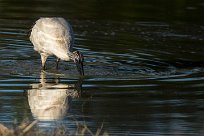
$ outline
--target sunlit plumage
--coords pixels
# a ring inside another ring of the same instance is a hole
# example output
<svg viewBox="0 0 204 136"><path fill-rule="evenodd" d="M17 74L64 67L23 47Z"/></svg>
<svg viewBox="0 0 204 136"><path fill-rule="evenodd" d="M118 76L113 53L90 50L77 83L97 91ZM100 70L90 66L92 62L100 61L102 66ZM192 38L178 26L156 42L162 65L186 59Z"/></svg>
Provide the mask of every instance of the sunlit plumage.
<svg viewBox="0 0 204 136"><path fill-rule="evenodd" d="M68 61L72 60L76 63L78 70L82 76L83 74L84 76L83 67L83 58L82 54L78 51L76 51L72 52L73 45L74 41L74 38L72 28L70 24L64 19L62 18L55 17L51 18L42 18L38 19L32 29L30 37L30 39L34 46L34 50L40 53L41 57L42 64L42 68L45 69L45 63L47 59L48 56L55 55L57 58L57 66L56 66L58 69L58 63L60 59L63 60Z"/></svg>

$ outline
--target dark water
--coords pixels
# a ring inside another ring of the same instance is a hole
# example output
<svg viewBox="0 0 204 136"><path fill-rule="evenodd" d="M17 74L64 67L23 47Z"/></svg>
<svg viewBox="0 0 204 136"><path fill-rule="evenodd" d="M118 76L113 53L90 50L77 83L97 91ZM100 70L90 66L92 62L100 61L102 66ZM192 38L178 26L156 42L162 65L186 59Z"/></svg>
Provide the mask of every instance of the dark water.
<svg viewBox="0 0 204 136"><path fill-rule="evenodd" d="M125 0L121 1L111 0L92 0L84 1L80 0L64 1L33 0L29 1L23 0L16 1L12 0L0 0L0 122L10 127L15 118L20 122L25 118L34 119L38 119L41 121L36 125L46 130L53 128L59 124L65 125L69 130L74 132L76 128L76 120L81 123L85 122L90 129L94 132L103 124L103 128L111 135L143 135L147 136L158 135L204 135L204 41L204 1L200 0L192 1L194 0L158 0L154 1L148 0ZM85 79L80 79L76 70L74 63L60 62L60 70L55 70L55 57L50 57L47 63L48 69L46 72L41 72L40 67L41 63L39 54L33 51L33 47L28 38L31 27L36 19L42 16L61 16L67 19L72 24L75 35L75 49L82 51L85 57Z"/></svg>

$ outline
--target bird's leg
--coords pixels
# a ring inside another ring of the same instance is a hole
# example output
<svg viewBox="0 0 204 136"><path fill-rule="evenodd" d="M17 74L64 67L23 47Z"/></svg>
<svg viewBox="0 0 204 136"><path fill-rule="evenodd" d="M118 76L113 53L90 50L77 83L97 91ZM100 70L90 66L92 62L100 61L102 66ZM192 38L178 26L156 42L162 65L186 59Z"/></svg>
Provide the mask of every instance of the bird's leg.
<svg viewBox="0 0 204 136"><path fill-rule="evenodd" d="M45 63L47 59L47 56L42 54L41 55L42 66L42 70L45 70Z"/></svg>
<svg viewBox="0 0 204 136"><path fill-rule="evenodd" d="M60 60L61 59L57 58L56 65L56 69L58 69L58 65Z"/></svg>

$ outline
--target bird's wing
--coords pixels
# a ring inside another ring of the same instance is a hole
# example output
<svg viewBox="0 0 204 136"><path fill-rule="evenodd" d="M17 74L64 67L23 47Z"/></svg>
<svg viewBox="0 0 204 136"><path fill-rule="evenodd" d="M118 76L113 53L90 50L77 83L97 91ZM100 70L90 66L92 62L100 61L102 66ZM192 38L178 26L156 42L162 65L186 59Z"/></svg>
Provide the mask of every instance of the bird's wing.
<svg viewBox="0 0 204 136"><path fill-rule="evenodd" d="M64 28L63 30L65 30L65 31L61 33L64 34L64 41L68 42L67 45L68 46L68 50L72 52L72 50L74 42L74 37L73 30L71 26L66 20L62 18L58 18L58 19L60 23Z"/></svg>
<svg viewBox="0 0 204 136"><path fill-rule="evenodd" d="M39 51L43 51L50 52L54 54L59 54L60 51L62 53L60 54L65 54L69 51L72 51L73 43L73 32L71 26L62 18L42 18L37 21L32 30L30 38L33 43L35 43L34 45L38 52Z"/></svg>
<svg viewBox="0 0 204 136"><path fill-rule="evenodd" d="M48 21L50 22L44 22L43 25L45 26L43 30L47 35L47 36L52 42L53 44L54 42L57 47L57 48L61 48L67 51L72 51L73 43L73 32L71 26L62 18L52 18L52 19Z"/></svg>

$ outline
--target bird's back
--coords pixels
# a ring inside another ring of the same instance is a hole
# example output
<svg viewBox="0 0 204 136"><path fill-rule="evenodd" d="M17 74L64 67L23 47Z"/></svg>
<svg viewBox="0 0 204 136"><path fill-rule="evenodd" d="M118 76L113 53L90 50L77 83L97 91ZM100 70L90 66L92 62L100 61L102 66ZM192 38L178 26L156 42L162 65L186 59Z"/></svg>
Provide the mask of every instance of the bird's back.
<svg viewBox="0 0 204 136"><path fill-rule="evenodd" d="M33 26L32 31L30 37L30 39L34 46L34 49L40 53L43 53L49 56L50 55L55 55L59 58L66 60L68 60L67 52L72 51L73 40L74 40L73 36L73 32L71 26L67 23L65 19L61 18L40 18L40 19L36 21L35 25Z"/></svg>

